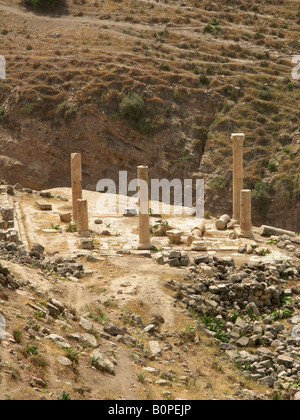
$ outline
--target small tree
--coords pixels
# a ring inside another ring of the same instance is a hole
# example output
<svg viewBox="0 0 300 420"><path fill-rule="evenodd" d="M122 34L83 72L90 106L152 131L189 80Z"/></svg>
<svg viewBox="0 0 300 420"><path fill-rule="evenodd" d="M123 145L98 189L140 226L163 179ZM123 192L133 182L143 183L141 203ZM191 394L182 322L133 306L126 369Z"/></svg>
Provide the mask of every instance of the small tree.
<svg viewBox="0 0 300 420"><path fill-rule="evenodd" d="M119 106L119 110L122 117L123 118L136 123L143 117L144 113L144 106L145 108L144 102L141 96L135 92L130 92L129 94L124 97Z"/></svg>

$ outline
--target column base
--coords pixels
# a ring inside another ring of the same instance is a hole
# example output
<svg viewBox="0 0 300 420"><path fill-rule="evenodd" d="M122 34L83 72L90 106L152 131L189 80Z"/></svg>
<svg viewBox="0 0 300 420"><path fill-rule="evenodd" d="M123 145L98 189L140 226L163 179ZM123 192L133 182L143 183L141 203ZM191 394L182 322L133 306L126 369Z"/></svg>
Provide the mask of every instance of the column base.
<svg viewBox="0 0 300 420"><path fill-rule="evenodd" d="M239 229L237 229L237 234L239 238L252 239L254 239L254 235L251 231L249 232L243 232Z"/></svg>
<svg viewBox="0 0 300 420"><path fill-rule="evenodd" d="M79 232L78 233L78 234L80 237L89 238L91 237L90 231L81 231Z"/></svg>
<svg viewBox="0 0 300 420"><path fill-rule="evenodd" d="M152 244L150 243L147 243L143 244L138 244L137 249L140 250L150 250L152 248Z"/></svg>

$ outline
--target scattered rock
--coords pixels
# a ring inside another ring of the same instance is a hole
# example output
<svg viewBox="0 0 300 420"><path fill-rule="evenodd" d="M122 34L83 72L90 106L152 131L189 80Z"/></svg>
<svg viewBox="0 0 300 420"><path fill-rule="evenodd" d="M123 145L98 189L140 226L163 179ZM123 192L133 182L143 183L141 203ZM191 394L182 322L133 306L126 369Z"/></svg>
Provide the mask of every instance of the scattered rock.
<svg viewBox="0 0 300 420"><path fill-rule="evenodd" d="M156 357L160 357L161 355L161 348L159 342L155 341L151 341L149 342L150 352L151 356Z"/></svg>
<svg viewBox="0 0 300 420"><path fill-rule="evenodd" d="M100 351L96 350L95 350L91 356L91 360L92 366L99 370L103 372L107 372L113 375L115 375L115 368L113 363L100 353Z"/></svg>

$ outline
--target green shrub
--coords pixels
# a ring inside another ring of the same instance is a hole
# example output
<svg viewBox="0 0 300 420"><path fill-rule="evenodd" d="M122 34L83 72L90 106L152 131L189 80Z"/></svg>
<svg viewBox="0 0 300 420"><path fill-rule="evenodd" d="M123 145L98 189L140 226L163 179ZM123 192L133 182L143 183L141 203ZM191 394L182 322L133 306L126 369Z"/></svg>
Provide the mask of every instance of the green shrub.
<svg viewBox="0 0 300 420"><path fill-rule="evenodd" d="M126 96L125 96L121 102L119 107L119 111L122 117L130 121L138 122L143 116L145 107L144 102L141 96L135 92L131 92Z"/></svg>
<svg viewBox="0 0 300 420"><path fill-rule="evenodd" d="M119 112L122 118L126 120L136 129L141 133L145 135L149 135L153 133L154 127L151 117L146 115L145 106L144 102L142 98L137 92L131 92L124 97L119 106Z"/></svg>
<svg viewBox="0 0 300 420"><path fill-rule="evenodd" d="M54 6L55 6L62 2L59 0L23 0L23 1L27 6L35 8L42 8L44 9L51 8Z"/></svg>
<svg viewBox="0 0 300 420"><path fill-rule="evenodd" d="M215 318L211 316L205 316L201 318L202 323L204 323L209 330L215 333L215 338L216 338L222 342L227 343L230 341L223 322L219 319Z"/></svg>
<svg viewBox="0 0 300 420"><path fill-rule="evenodd" d="M269 162L267 167L269 171L274 173L275 172L277 171L277 167L275 162L271 161Z"/></svg>
<svg viewBox="0 0 300 420"><path fill-rule="evenodd" d="M225 187L224 179L217 177L209 183L210 188L214 190L218 190L226 188Z"/></svg>
<svg viewBox="0 0 300 420"><path fill-rule="evenodd" d="M254 190L252 193L252 198L258 209L258 211L261 217L264 218L266 217L269 204L270 200L269 187L265 182L257 182L255 185Z"/></svg>

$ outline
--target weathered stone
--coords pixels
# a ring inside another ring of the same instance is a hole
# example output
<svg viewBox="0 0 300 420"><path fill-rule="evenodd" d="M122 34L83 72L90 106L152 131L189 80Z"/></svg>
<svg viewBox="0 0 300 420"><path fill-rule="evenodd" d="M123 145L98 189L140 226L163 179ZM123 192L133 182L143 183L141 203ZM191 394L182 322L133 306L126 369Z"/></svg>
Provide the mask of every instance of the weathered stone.
<svg viewBox="0 0 300 420"><path fill-rule="evenodd" d="M48 204L46 201L37 200L39 201L36 201L36 204L40 210L45 211L50 211L52 210L52 206L49 202Z"/></svg>
<svg viewBox="0 0 300 420"><path fill-rule="evenodd" d="M166 261L162 253L160 252L156 253L153 256L154 259L158 264L163 265L167 262Z"/></svg>
<svg viewBox="0 0 300 420"><path fill-rule="evenodd" d="M33 377L31 380L30 385L31 387L36 388L45 388L47 387L47 383L43 380L39 378Z"/></svg>
<svg viewBox="0 0 300 420"><path fill-rule="evenodd" d="M72 361L65 357L61 356L59 356L58 358L57 356L57 361L63 366L67 367L72 365Z"/></svg>
<svg viewBox="0 0 300 420"><path fill-rule="evenodd" d="M127 332L126 328L122 327L121 328L116 325L115 323L108 321L107 321L102 324L105 332L113 336L121 335L125 335Z"/></svg>
<svg viewBox="0 0 300 420"><path fill-rule="evenodd" d="M172 244L180 244L181 242L181 238L183 234L183 232L178 230L169 230L171 231L167 231L166 234L169 239L169 242Z"/></svg>
<svg viewBox="0 0 300 420"><path fill-rule="evenodd" d="M95 350L92 355L91 357L91 361L92 365L93 366L98 370L105 372L107 372L113 375L115 375L115 369L114 364L101 353L97 350Z"/></svg>
<svg viewBox="0 0 300 420"><path fill-rule="evenodd" d="M192 245L192 251L206 251L207 249L207 247L205 241L194 241Z"/></svg>
<svg viewBox="0 0 300 420"><path fill-rule="evenodd" d="M68 344L64 338L56 334L50 334L48 337L48 338L56 343L59 347L66 348L70 348L72 347Z"/></svg>
<svg viewBox="0 0 300 420"><path fill-rule="evenodd" d="M86 333L82 335L82 340L86 343L91 347L97 347L97 341L94 335Z"/></svg>
<svg viewBox="0 0 300 420"><path fill-rule="evenodd" d="M260 229L260 234L263 236L271 236L273 235L278 236L286 234L287 235L290 237L295 237L295 232L290 231L269 226L263 225L262 225Z"/></svg>
<svg viewBox="0 0 300 420"><path fill-rule="evenodd" d="M169 255L168 258L171 259L179 259L181 257L181 253L180 251L172 250Z"/></svg>
<svg viewBox="0 0 300 420"><path fill-rule="evenodd" d="M90 321L84 318L80 318L80 325L84 330L89 331L93 330L93 323Z"/></svg>
<svg viewBox="0 0 300 420"><path fill-rule="evenodd" d="M92 238L83 238L82 237L81 242L82 249L88 250L92 250L94 247L94 242Z"/></svg>
<svg viewBox="0 0 300 420"><path fill-rule="evenodd" d="M31 252L36 252L40 254L43 254L45 250L44 246L40 244L36 243L34 244L33 244L31 248Z"/></svg>
<svg viewBox="0 0 300 420"><path fill-rule="evenodd" d="M157 356L161 356L161 349L160 345L158 341L150 341L149 343L150 351L151 355L155 357Z"/></svg>
<svg viewBox="0 0 300 420"><path fill-rule="evenodd" d="M236 342L238 343L236 343L238 347L247 347L249 344L249 338L247 337L242 337Z"/></svg>
<svg viewBox="0 0 300 420"><path fill-rule="evenodd" d="M282 354L284 355L280 355L277 357L277 361L278 363L283 365L288 368L292 368L294 363L294 359L288 355Z"/></svg>
<svg viewBox="0 0 300 420"><path fill-rule="evenodd" d="M70 212L66 212L68 213L60 213L60 221L64 223L70 223L72 219L72 213Z"/></svg>
<svg viewBox="0 0 300 420"><path fill-rule="evenodd" d="M155 326L154 324L150 324L148 325L144 328L143 333L147 333L152 332L155 330Z"/></svg>

